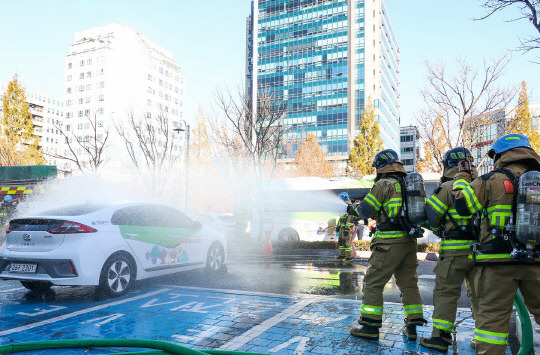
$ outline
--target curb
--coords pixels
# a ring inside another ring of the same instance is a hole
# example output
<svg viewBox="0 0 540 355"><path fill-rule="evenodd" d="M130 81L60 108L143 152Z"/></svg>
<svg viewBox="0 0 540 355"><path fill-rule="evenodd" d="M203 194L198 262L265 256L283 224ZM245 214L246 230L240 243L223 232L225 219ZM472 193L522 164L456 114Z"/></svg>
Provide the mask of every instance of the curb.
<svg viewBox="0 0 540 355"><path fill-rule="evenodd" d="M273 255L264 255L259 252L251 255L254 256L258 256L266 258L279 257L333 257L338 254L338 249L288 249L286 250L274 250ZM437 261L439 256L435 253L417 252L417 261ZM356 259L369 259L371 255L371 251L356 251ZM231 259L237 259L235 254L233 253L228 257Z"/></svg>

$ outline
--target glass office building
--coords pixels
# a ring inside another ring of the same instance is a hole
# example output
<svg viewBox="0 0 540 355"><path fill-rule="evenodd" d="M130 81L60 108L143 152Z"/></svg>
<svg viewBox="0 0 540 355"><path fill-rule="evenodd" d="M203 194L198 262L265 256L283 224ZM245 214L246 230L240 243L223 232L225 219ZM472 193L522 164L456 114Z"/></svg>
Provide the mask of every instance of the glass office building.
<svg viewBox="0 0 540 355"><path fill-rule="evenodd" d="M290 139L299 139L311 131L316 135L322 148L335 167L344 172L352 143L357 134L362 110L369 97L373 102L381 129L381 136L386 147L399 151L399 49L383 0L259 0L252 2L251 13L247 21L247 31L246 86L254 97L270 94L278 100L285 100L288 104L288 110L283 122L291 128Z"/></svg>

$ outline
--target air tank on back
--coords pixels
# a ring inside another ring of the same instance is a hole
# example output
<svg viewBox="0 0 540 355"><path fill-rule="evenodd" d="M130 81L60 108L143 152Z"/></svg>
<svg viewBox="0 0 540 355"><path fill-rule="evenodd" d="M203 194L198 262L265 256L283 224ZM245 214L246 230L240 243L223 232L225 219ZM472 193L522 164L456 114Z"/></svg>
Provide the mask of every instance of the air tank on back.
<svg viewBox="0 0 540 355"><path fill-rule="evenodd" d="M540 172L536 171L531 171L523 174L519 180L519 187L517 199L517 211L516 236L519 241L527 245L535 245L540 244Z"/></svg>
<svg viewBox="0 0 540 355"><path fill-rule="evenodd" d="M404 178L406 190L407 205L408 207L408 217L411 223L415 225L419 226L426 222L427 219L425 211L426 195L423 178L419 173L410 173Z"/></svg>

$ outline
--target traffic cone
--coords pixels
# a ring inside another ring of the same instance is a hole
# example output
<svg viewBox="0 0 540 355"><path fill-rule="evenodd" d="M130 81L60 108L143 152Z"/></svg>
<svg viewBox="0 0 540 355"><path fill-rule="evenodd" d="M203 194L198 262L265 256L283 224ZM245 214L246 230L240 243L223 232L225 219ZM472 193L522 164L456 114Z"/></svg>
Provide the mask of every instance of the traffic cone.
<svg viewBox="0 0 540 355"><path fill-rule="evenodd" d="M270 233L267 233L266 240L264 244L263 249L262 251L263 255L273 255L273 250L270 239Z"/></svg>

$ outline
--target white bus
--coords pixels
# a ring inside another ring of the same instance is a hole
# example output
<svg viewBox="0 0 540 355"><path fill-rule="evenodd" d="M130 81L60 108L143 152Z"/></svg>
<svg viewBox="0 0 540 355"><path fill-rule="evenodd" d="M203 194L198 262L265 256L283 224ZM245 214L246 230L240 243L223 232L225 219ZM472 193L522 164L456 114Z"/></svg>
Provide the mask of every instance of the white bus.
<svg viewBox="0 0 540 355"><path fill-rule="evenodd" d="M346 204L337 196L342 192L347 192L352 200L364 198L374 185L374 176L367 176L362 179L342 178L325 179L313 177L275 179L267 181L260 190L254 194L251 211L251 237L261 241L269 236L272 241L280 240L299 241L337 241L337 236L325 232L328 228L330 220L336 220L346 212ZM440 174L422 174L428 198L439 184ZM438 238L430 230L425 230L423 237L417 241L421 242L437 242ZM358 239L369 239L369 228L359 229L364 234L358 235ZM375 222L370 219L370 225Z"/></svg>
<svg viewBox="0 0 540 355"><path fill-rule="evenodd" d="M269 180L255 193L251 211L251 236L259 240L263 239L269 236L271 240L312 241L337 240L336 236L325 232L330 220L336 220L346 212L347 205L338 197L340 192L347 192L352 200L365 197L373 185L373 179L364 179L360 180L348 178L340 178L326 179L315 177L304 177L302 178L290 178Z"/></svg>

